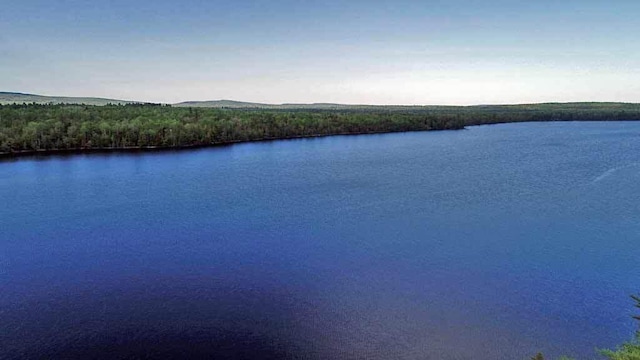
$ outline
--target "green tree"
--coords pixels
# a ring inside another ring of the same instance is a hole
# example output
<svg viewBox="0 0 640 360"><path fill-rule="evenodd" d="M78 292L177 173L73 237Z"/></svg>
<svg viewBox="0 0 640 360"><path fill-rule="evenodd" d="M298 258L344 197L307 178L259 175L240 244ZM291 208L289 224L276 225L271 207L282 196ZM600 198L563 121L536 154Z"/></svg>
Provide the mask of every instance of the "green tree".
<svg viewBox="0 0 640 360"><path fill-rule="evenodd" d="M634 340L623 344L618 349L614 350L604 350L600 353L611 360L640 360L640 329L639 329ZM640 308L640 296L632 296L632 299L636 302L635 306ZM640 316L634 316L634 319L640 320Z"/></svg>

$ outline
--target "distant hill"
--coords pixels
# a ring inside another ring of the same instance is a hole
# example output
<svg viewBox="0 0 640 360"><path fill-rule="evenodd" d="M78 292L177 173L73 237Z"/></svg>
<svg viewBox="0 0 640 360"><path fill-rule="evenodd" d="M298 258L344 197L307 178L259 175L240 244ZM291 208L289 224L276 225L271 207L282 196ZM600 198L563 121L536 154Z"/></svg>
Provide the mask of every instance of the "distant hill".
<svg viewBox="0 0 640 360"><path fill-rule="evenodd" d="M224 108L239 109L320 109L328 110L357 109L394 108L412 108L417 106L390 106L368 105L351 105L327 103L297 104L290 103L282 104L272 104L258 103L228 100L221 100L199 101L188 101L172 104L170 106L179 107ZM0 92L0 104L27 103L47 104L51 103L56 104L74 104L97 105L117 104L140 103L144 102L136 101L88 97L77 97L47 96L14 92Z"/></svg>
<svg viewBox="0 0 640 360"><path fill-rule="evenodd" d="M291 103L275 104L256 103L230 100L213 100L209 101L189 101L171 104L172 107L215 108L240 109L304 110L371 111L377 112L381 111L388 112L417 112L447 114L480 113L491 114L514 113L543 113L548 116L550 111L571 111L578 113L604 111L608 113L615 113L620 117L624 117L624 113L631 111L635 112L640 111L640 103L594 102L550 103L503 105L483 105L461 106L435 105L379 105L320 103L298 104ZM97 105L143 103L145 102L88 97L72 97L46 96L13 92L0 92L0 105L16 103L59 104L74 104Z"/></svg>
<svg viewBox="0 0 640 360"><path fill-rule="evenodd" d="M191 107L214 108L256 109L283 109L281 110L294 109L323 110L363 110L386 109L406 109L425 108L425 106L405 105L357 105L347 104L325 103L308 103L310 104L298 103L270 104L246 102L230 100L213 100L209 101L190 101L171 104L175 107ZM443 106L426 106L429 107L439 108Z"/></svg>
<svg viewBox="0 0 640 360"><path fill-rule="evenodd" d="M212 100L210 101L189 101L172 104L172 106L179 107L196 107L219 108L271 108L279 106L277 105L255 103L238 101L230 100Z"/></svg>
<svg viewBox="0 0 640 360"><path fill-rule="evenodd" d="M498 105L468 105L464 106L454 105L377 105L355 104L320 103L298 104L293 103L275 104L254 103L229 100L214 100L212 101L189 101L171 105L175 107L225 108L234 109L248 109L301 110L327 110L350 111L380 111L403 112L450 113L459 114L469 112L496 113L494 114L505 113L525 112L530 113L556 111L640 111L640 103L600 102L541 103Z"/></svg>
<svg viewBox="0 0 640 360"><path fill-rule="evenodd" d="M47 96L10 92L0 92L0 104L11 104L15 103L19 104L26 103L49 104L50 103L59 104L63 103L68 104L103 105L112 104L118 104L137 103L134 101L130 101L111 99L88 97L71 97Z"/></svg>
<svg viewBox="0 0 640 360"><path fill-rule="evenodd" d="M228 100L212 100L208 101L190 101L177 103L171 105L177 107L195 107L218 108L232 108L241 109L239 108L247 109L251 108L258 109L331 109L348 108L359 107L362 105L347 105L323 103L303 104L295 104L291 103L281 104L273 104L257 103Z"/></svg>

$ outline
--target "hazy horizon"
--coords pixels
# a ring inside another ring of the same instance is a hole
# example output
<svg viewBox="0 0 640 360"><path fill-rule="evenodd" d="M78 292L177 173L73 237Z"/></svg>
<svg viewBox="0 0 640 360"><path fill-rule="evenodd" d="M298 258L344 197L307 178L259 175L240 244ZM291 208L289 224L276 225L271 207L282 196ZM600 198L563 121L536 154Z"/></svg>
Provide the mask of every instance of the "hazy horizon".
<svg viewBox="0 0 640 360"><path fill-rule="evenodd" d="M261 104L270 106L291 105L320 105L324 104L331 105L358 106L447 106L472 106L480 106L523 105L563 104L590 103L599 103L640 104L640 101L636 102L612 101L560 101L538 102L487 103L467 104L432 103L422 104L409 104L395 103L383 104L361 103L329 102L288 102L274 103L246 101L241 99L228 99L224 98L216 99L203 99L199 100L187 99L174 102L163 102L143 101L131 98L124 99L92 96L87 94L78 96L49 94L39 94L19 92L7 91L0 89L0 94L4 93L11 94L19 94L29 96L38 96L56 98L67 98L78 99L82 98L91 99L98 99L120 101L138 103L163 104L173 105L185 103L225 102L231 102L253 104Z"/></svg>
<svg viewBox="0 0 640 360"><path fill-rule="evenodd" d="M0 91L56 96L89 97L168 103L222 99L273 104L292 103L326 103L391 105L458 105L593 101L640 102L640 24L634 17L640 10L639 2L576 1L521 3L502 1L354 1L344 4L334 1L283 1L275 3L252 2L187 1L176 4L163 0L150 4L118 0L97 3L29 0L6 6L0 14Z"/></svg>

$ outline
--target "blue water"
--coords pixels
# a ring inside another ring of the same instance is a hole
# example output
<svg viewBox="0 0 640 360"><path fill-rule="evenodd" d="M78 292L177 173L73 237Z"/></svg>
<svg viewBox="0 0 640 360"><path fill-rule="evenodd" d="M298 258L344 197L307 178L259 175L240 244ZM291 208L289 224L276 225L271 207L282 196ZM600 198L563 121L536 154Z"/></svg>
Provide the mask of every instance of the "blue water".
<svg viewBox="0 0 640 360"><path fill-rule="evenodd" d="M32 158L0 163L0 358L163 358L452 359L525 359L542 350L548 357L564 354L596 359L594 349L613 346L632 337L635 328L631 295L640 291L640 122L577 122L512 124L472 127L463 131L425 132L333 137L243 144L194 151Z"/></svg>

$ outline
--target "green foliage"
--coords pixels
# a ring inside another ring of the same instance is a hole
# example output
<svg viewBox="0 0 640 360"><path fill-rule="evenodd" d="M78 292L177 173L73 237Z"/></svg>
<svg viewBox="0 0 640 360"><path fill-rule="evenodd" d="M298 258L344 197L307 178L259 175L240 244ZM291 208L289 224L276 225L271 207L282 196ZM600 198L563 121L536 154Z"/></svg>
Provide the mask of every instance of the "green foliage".
<svg viewBox="0 0 640 360"><path fill-rule="evenodd" d="M601 354L611 360L640 360L640 334L638 334L635 340L624 344L614 351L612 350L602 350Z"/></svg>
<svg viewBox="0 0 640 360"><path fill-rule="evenodd" d="M207 108L177 107L155 104L115 104L101 106L41 103L0 105L0 154L24 152L68 150L188 147L247 141L344 134L460 129L467 125L525 121L604 120L640 120L640 105L609 103L554 104L458 107L444 106L410 107L404 106L354 106L319 104L316 108L284 105L276 108Z"/></svg>
<svg viewBox="0 0 640 360"><path fill-rule="evenodd" d="M66 150L201 146L246 141L341 134L354 134L422 130L461 129L464 124L453 116L428 117L423 114L304 111L210 109L206 108L176 108L162 105L144 104L110 105L103 106L22 104L18 105L0 105L0 152L43 151Z"/></svg>
<svg viewBox="0 0 640 360"><path fill-rule="evenodd" d="M601 354L611 360L640 360L640 330L636 334L636 338L632 341L624 344L614 351L612 350L602 350ZM632 299L636 302L635 306L640 309L640 297L632 295ZM640 316L634 316L634 319L640 320Z"/></svg>

